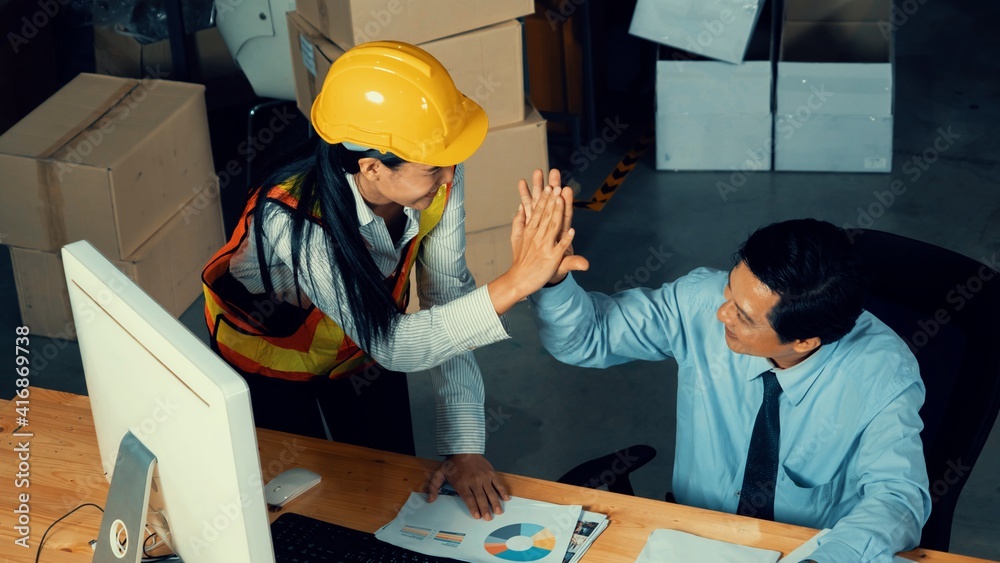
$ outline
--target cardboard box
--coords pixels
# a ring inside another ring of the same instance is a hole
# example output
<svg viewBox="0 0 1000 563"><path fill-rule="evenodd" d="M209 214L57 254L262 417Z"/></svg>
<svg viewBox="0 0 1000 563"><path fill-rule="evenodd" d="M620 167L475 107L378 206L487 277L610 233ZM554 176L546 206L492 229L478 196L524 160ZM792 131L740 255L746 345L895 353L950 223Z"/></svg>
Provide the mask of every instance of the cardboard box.
<svg viewBox="0 0 1000 563"><path fill-rule="evenodd" d="M511 231L510 225L503 226L467 234L466 247L466 258L468 266L476 282L477 287L481 286L494 280L510 268L513 257L513 252L510 241Z"/></svg>
<svg viewBox="0 0 1000 563"><path fill-rule="evenodd" d="M890 172L892 168L894 93L894 62L891 30L875 21L857 21L852 18L888 18L890 3L886 0L838 0L830 6L817 7L798 0L786 5L776 89L775 144L775 169L801 171ZM788 20L791 15L813 20Z"/></svg>
<svg viewBox="0 0 1000 563"><path fill-rule="evenodd" d="M771 12L766 8L759 20L744 63L737 65L709 59L667 47L660 48L656 80L656 167L660 170L740 170L747 171L770 170L772 162L772 117Z"/></svg>
<svg viewBox="0 0 1000 563"><path fill-rule="evenodd" d="M82 73L0 138L0 174L7 186L17 186L0 193L0 223L7 234L5 244L53 253L72 240L86 239L112 259L127 259L190 199L193 193L215 177L202 85L161 81L141 81Z"/></svg>
<svg viewBox="0 0 1000 563"><path fill-rule="evenodd" d="M513 258L513 253L510 241L511 230L509 225L498 227L466 235L466 261L478 288L494 280L509 269ZM410 313L420 311L419 301L416 289L416 276L415 270L411 273L409 302L406 312Z"/></svg>
<svg viewBox="0 0 1000 563"><path fill-rule="evenodd" d="M534 11L534 0L421 0L417 3L412 0L298 0L296 7L297 12L325 36L344 49L366 42L380 40L394 40L417 44L455 35L529 14Z"/></svg>
<svg viewBox="0 0 1000 563"><path fill-rule="evenodd" d="M548 171L548 159L546 122L537 110L529 106L526 110L528 117L521 122L490 129L482 145L465 163L465 190L466 232L471 233L502 226L509 226L521 201L516 187L521 178L529 180L535 168Z"/></svg>
<svg viewBox="0 0 1000 563"><path fill-rule="evenodd" d="M189 35L187 40L190 81L206 85L206 102L209 109L228 106L254 98L254 92L244 73L237 64L224 41L218 28L212 26ZM94 28L94 41L96 73L121 77L170 79L173 72L173 60L168 39L147 44L141 43L131 36L119 33L112 27L104 26Z"/></svg>
<svg viewBox="0 0 1000 563"><path fill-rule="evenodd" d="M530 95L533 104L544 113L564 113L582 115L584 103L584 60L581 39L584 33L580 16L584 10L576 10L576 6L566 2L568 16L559 11L555 11L546 2L536 2L536 12L523 18L526 62ZM568 131L568 123L549 122L550 131ZM591 31L593 43L590 47L598 53L600 48L596 31Z"/></svg>
<svg viewBox="0 0 1000 563"><path fill-rule="evenodd" d="M718 114L657 114L656 119L656 170L737 170L745 172L770 170L772 165L772 135L773 117L771 113L730 115Z"/></svg>
<svg viewBox="0 0 1000 563"><path fill-rule="evenodd" d="M753 31L760 16L764 0L638 0L629 30L630 34L705 57L733 63L742 62Z"/></svg>
<svg viewBox="0 0 1000 563"><path fill-rule="evenodd" d="M448 71L459 90L482 106L488 115L492 127L524 120L524 91L521 25L516 20L507 22L419 45L442 63ZM297 104L301 112L308 117L312 103L317 96L332 63L345 51L325 37L298 13L288 13L288 22L291 45Z"/></svg>
<svg viewBox="0 0 1000 563"><path fill-rule="evenodd" d="M140 78L152 76L168 77L173 71L173 61L169 39L146 44L141 43L133 37L117 32L114 27L103 26L94 28L95 61L97 73L121 77ZM191 77L194 81L202 83L206 80L242 73L229 51L217 27L212 27L190 34L188 43Z"/></svg>
<svg viewBox="0 0 1000 563"><path fill-rule="evenodd" d="M114 264L174 317L179 317L201 293L201 271L209 259L224 243L221 208L216 189L209 200L191 200L192 207L179 212L126 260L111 260ZM11 255L21 314L23 323L31 329L32 334L56 338L75 339L75 333L60 251L41 251L11 247Z"/></svg>

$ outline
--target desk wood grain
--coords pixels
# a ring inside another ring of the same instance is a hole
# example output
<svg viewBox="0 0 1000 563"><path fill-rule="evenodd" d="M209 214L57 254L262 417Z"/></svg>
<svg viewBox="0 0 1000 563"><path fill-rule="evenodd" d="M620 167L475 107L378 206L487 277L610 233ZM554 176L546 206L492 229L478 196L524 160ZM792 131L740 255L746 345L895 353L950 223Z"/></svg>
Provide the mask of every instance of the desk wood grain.
<svg viewBox="0 0 1000 563"><path fill-rule="evenodd" d="M88 397L31 387L29 425L19 431L33 433L29 439L12 436L17 429L13 400L0 408L0 442L5 450L0 458L0 552L9 563L32 563L43 532L51 523L82 503L91 502L103 507L108 488L100 462ZM298 465L321 473L323 482L290 503L289 510L371 533L394 517L412 490L418 490L439 462L258 429L258 442L264 479ZM586 509L607 514L612 522L583 558L586 563L617 563L634 561L653 529L668 528L746 545L777 550L785 555L813 535L816 530L555 483L506 473L503 477L514 495L563 504L582 504ZM97 534L101 513L93 507L84 507L56 526L46 539L41 561L56 563L89 561L92 553L88 543ZM21 492L29 494L29 550L14 544L18 536L11 518ZM919 549L902 554L909 559L931 563L986 561L969 557ZM29 443L30 487L14 487L19 460L13 449L26 439ZM271 520L281 513L271 512Z"/></svg>

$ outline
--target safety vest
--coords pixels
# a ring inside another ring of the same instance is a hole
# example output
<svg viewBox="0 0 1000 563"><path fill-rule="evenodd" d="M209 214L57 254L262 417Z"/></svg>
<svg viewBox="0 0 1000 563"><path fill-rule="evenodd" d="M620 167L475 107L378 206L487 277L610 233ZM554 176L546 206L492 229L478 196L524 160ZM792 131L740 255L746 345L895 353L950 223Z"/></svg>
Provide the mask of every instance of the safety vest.
<svg viewBox="0 0 1000 563"><path fill-rule="evenodd" d="M249 202L229 242L214 255L203 271L206 319L213 349L232 365L242 371L289 380L304 381L325 378L337 378L356 373L375 363L345 332L315 305L299 306L265 294L252 294L230 273L230 260L249 235L250 219L258 196L254 195ZM408 302L410 272L423 239L440 221L453 187L450 183L442 187L428 209L421 211L418 234L409 242L395 271L385 280L400 311L405 311ZM267 199L291 208L297 208L298 195L286 184L273 187L266 195ZM317 208L311 216L318 224L321 220Z"/></svg>

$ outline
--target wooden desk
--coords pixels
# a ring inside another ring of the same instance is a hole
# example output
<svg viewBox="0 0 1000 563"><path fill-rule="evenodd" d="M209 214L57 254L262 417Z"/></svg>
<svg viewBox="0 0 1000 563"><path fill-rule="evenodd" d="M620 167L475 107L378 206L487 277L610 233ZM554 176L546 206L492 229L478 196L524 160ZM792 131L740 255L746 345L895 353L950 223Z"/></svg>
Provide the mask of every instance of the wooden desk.
<svg viewBox="0 0 1000 563"><path fill-rule="evenodd" d="M50 524L83 502L104 506L108 487L101 468L88 397L31 388L29 421L30 441L30 488L14 487L19 460L13 450L22 439L12 436L17 427L14 401L0 407L0 484L0 554L10 563L33 563L39 540ZM293 466L304 466L322 474L323 482L288 505L290 511L371 532L392 519L411 491L419 489L438 462L259 429L258 441L265 480ZM544 481L515 475L503 475L513 495L563 504L581 504L587 509L607 514L612 522L583 558L587 563L634 562L653 528L669 528L746 545L774 549L786 554L815 534L815 530ZM101 516L98 510L86 506L51 530L41 555L42 562L89 562L92 552L87 542L96 536ZM30 550L17 546L11 517L17 504L18 493L30 493ZM911 559L928 562L968 562L984 560L919 549L903 554Z"/></svg>

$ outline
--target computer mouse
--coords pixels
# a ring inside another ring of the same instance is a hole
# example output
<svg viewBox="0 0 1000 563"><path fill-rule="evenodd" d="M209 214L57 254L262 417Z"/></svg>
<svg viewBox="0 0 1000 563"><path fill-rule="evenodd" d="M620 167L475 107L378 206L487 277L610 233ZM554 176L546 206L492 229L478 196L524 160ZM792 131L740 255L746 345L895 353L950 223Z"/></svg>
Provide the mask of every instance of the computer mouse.
<svg viewBox="0 0 1000 563"><path fill-rule="evenodd" d="M299 467L284 471L273 478L264 486L265 497L267 504L277 507L281 507L321 481L321 476L313 471Z"/></svg>

